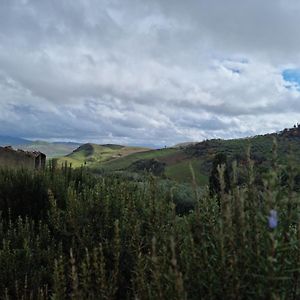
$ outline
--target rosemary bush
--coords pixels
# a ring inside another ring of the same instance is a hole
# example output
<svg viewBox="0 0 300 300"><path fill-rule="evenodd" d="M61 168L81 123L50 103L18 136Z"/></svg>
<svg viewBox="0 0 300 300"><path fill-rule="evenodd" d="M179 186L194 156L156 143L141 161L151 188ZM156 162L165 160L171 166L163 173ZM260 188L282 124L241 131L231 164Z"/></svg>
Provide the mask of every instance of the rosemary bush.
<svg viewBox="0 0 300 300"><path fill-rule="evenodd" d="M0 170L0 208L1 212L0 231L0 299L7 299L296 299L300 297L299 275L300 267L300 198L294 188L295 169L292 163L285 166L278 166L275 155L268 173L262 176L263 187L255 184L256 171L248 154L247 184L237 185L239 168L234 162L230 192L225 192L224 167L219 167L221 193L212 197L209 192L200 195L195 187L194 210L178 215L172 199L172 191L161 191L155 179L150 178L146 185L110 175L92 177L86 169L74 170L66 166L58 170L53 163L47 170L39 172ZM284 169L286 176L285 184L281 183L280 175Z"/></svg>

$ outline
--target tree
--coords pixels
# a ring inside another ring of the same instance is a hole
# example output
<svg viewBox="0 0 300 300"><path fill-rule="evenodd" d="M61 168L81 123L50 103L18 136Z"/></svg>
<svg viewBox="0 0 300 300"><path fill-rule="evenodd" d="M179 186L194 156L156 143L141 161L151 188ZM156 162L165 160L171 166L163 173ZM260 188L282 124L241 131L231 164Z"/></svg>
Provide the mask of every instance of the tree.
<svg viewBox="0 0 300 300"><path fill-rule="evenodd" d="M223 173L225 186L224 192L228 193L230 189L230 174L228 165L227 156L225 153L219 153L215 155L212 165L211 173L209 179L209 188L211 196L218 194L220 194L221 190L220 179L219 171L218 170L220 165L220 168L223 164L225 168L224 175Z"/></svg>

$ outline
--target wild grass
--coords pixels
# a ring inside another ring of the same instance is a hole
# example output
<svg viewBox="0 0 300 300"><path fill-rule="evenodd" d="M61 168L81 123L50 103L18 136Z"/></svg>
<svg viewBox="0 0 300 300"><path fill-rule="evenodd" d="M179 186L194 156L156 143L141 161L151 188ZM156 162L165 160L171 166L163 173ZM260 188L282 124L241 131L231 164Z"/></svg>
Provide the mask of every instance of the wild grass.
<svg viewBox="0 0 300 300"><path fill-rule="evenodd" d="M202 161L199 159L191 159L187 160L183 160L183 161L166 167L166 171L165 173L166 177L182 183L191 183L192 181L192 175L189 167L191 164L196 174L196 181L199 186L204 186L208 184L208 178L201 170Z"/></svg>
<svg viewBox="0 0 300 300"><path fill-rule="evenodd" d="M224 192L223 176L224 168L220 166L221 193L211 198L208 192L200 195L195 188L195 209L183 215L177 215L175 206L172 200L172 189L162 193L155 178L151 178L144 184L112 176L92 176L83 168L76 170L66 167L58 169L53 164L45 171L37 172L0 170L0 208L2 212L0 223L0 285L1 299L300 299L300 198L294 188L295 165L291 162L286 166L278 165L275 154L272 163L272 167L262 176L263 186L255 184L256 171L248 154L247 181L240 187L238 183L239 167L234 163L229 194ZM283 185L281 179L283 168L288 176ZM270 210L278 212L275 221L270 214Z"/></svg>
<svg viewBox="0 0 300 300"><path fill-rule="evenodd" d="M179 150L175 148L163 148L163 149L144 151L145 152L134 153L124 157L118 159L105 162L102 164L94 167L98 167L103 168L107 170L113 170L111 171L117 170L124 169L128 168L131 164L139 160L144 159L157 159L167 157L171 155L175 154L179 152Z"/></svg>

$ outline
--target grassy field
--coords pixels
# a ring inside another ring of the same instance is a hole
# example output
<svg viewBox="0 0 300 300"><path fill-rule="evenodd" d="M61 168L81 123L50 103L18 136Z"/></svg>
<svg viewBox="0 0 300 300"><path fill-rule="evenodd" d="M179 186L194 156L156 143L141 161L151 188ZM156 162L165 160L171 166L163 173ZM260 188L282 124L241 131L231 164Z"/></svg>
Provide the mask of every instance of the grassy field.
<svg viewBox="0 0 300 300"><path fill-rule="evenodd" d="M197 183L202 186L207 184L213 159L216 154L221 152L226 154L230 163L234 160L245 161L247 149L251 147L251 155L254 162L262 168L267 168L271 159L273 142L275 136L278 144L277 150L280 163L286 163L287 154L290 148L296 160L300 160L300 139L296 137L291 138L287 138L279 136L269 135L259 136L247 139L221 140L210 140L184 147L169 148L158 150L154 150L142 153L134 154L113 161L109 161L92 166L94 167L112 171L119 170L129 170L131 165L138 160L155 159L160 162L165 164L165 175L169 178L182 183L191 182L192 176L191 177L190 165L192 165L197 178Z"/></svg>
<svg viewBox="0 0 300 300"><path fill-rule="evenodd" d="M67 162L67 164L71 164L75 169L84 165L89 166L97 166L108 161L112 161L129 155L137 152L141 152L148 151L148 148L136 147L132 147L116 145L100 145L88 143L81 146L67 156L62 157L57 160L58 164L61 165Z"/></svg>
<svg viewBox="0 0 300 300"><path fill-rule="evenodd" d="M117 160L107 162L97 166L95 167L101 167L105 169L113 171L116 170L120 170L128 168L132 163L138 160L145 159L159 159L167 157L174 154L178 153L178 150L174 148L165 148L167 149L154 150L146 151L141 153L137 153L129 155L127 157L116 159Z"/></svg>
<svg viewBox="0 0 300 300"><path fill-rule="evenodd" d="M115 145L103 145L87 144L82 146L72 153L58 160L59 166L66 162L76 168L86 165L95 171L102 170L112 172L116 171L131 172L135 163L141 161L154 160L164 165L165 170L162 175L179 183L192 183L192 177L190 169L190 165L192 165L199 186L205 186L208 182L213 159L217 153L224 153L228 158L229 164L236 160L242 163L246 158L247 147L251 147L251 157L256 165L262 170L266 169L270 166L274 137L277 142L278 162L284 165L287 161L287 153L291 152L294 157L296 162L300 162L300 137L292 135L288 136L281 134L268 134L242 139L222 140L218 139L205 141L198 143L189 144L177 147L152 150L145 148L126 147ZM143 173L144 169L136 170L136 167L134 172Z"/></svg>
<svg viewBox="0 0 300 300"><path fill-rule="evenodd" d="M201 173L201 167L202 163L201 160L194 159L192 160L186 160L166 167L166 176L169 178L178 182L188 183L192 183L193 181L193 172L194 172L196 183L200 186L204 186L208 184L208 176ZM191 169L192 166L192 171Z"/></svg>

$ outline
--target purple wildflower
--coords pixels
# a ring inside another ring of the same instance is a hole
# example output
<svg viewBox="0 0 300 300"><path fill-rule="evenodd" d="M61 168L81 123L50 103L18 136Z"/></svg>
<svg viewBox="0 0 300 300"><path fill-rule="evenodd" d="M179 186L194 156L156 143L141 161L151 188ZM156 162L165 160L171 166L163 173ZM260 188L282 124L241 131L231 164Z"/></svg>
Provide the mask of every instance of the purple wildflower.
<svg viewBox="0 0 300 300"><path fill-rule="evenodd" d="M268 218L268 224L270 229L275 229L277 227L278 223L278 218L277 211L273 209L271 211L270 209L270 214Z"/></svg>

